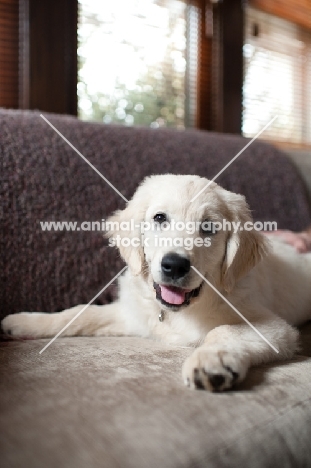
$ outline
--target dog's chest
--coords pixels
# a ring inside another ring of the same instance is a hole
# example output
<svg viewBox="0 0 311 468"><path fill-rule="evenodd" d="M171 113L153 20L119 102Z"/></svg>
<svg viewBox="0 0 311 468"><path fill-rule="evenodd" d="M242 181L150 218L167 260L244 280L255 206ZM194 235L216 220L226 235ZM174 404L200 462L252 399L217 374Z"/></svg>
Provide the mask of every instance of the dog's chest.
<svg viewBox="0 0 311 468"><path fill-rule="evenodd" d="M165 312L162 313L163 319L161 322L158 318L153 317L153 319L149 321L150 331L151 336L164 342L180 346L197 346L203 342L208 332L213 327L207 327L197 323L190 316L186 316L186 312Z"/></svg>

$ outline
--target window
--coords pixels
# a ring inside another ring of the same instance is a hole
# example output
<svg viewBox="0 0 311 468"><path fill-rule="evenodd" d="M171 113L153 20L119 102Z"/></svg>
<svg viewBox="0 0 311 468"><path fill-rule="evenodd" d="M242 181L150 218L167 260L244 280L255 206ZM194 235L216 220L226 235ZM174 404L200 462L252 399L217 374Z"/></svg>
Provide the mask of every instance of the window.
<svg viewBox="0 0 311 468"><path fill-rule="evenodd" d="M195 125L196 111L196 61L198 21L198 12L195 6L189 6L185 0L117 0L111 1L79 0L78 42L78 114L83 119L101 121L106 123L115 122L127 125L139 124L153 127L170 126L181 128Z"/></svg>
<svg viewBox="0 0 311 468"><path fill-rule="evenodd" d="M243 49L244 57L243 117L243 135L250 137L255 135L277 114L277 119L265 132L265 138L277 141L301 144L311 144L311 33L295 24L249 7L246 14L245 44Z"/></svg>

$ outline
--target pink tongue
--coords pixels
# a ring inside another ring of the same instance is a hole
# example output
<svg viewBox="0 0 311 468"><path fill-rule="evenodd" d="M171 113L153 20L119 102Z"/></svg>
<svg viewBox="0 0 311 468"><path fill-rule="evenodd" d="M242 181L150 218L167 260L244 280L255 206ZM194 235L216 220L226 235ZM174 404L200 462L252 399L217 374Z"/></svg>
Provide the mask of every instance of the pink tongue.
<svg viewBox="0 0 311 468"><path fill-rule="evenodd" d="M161 291L161 296L164 301L170 304L179 305L181 305L185 300L185 293L188 291L179 288L175 288L162 285L160 285Z"/></svg>

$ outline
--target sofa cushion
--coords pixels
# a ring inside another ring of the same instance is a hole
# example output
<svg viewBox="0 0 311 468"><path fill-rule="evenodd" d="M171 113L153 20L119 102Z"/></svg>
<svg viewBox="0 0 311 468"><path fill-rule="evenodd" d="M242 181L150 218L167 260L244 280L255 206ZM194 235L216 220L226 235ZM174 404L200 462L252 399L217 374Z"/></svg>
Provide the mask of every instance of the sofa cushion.
<svg viewBox="0 0 311 468"><path fill-rule="evenodd" d="M2 343L0 373L5 376L0 383L1 405L0 419L1 431L0 446L1 466L5 468L21 467L42 468L64 467L69 468L101 467L108 468L212 468L245 467L251 468L274 467L290 468L310 466L311 454L310 438L311 434L311 359L302 355L289 362L253 368L243 383L236 390L220 394L189 390L183 384L181 378L181 365L192 350L185 348L175 348L142 338L58 338L43 354L38 354L48 340ZM307 339L311 329L305 326Z"/></svg>

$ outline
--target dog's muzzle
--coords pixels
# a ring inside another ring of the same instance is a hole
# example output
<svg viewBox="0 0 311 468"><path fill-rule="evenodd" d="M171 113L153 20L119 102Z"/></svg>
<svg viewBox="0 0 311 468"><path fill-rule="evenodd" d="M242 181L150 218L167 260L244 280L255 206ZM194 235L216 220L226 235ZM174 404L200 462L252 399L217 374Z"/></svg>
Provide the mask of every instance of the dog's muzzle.
<svg viewBox="0 0 311 468"><path fill-rule="evenodd" d="M154 282L153 286L156 292L156 297L161 303L163 305L172 310L177 310L190 304L191 299L197 297L201 291L202 284L197 288L191 290L180 286L186 283L186 277L190 271L191 265L189 259L174 252L170 252L163 257L161 263L161 283Z"/></svg>

